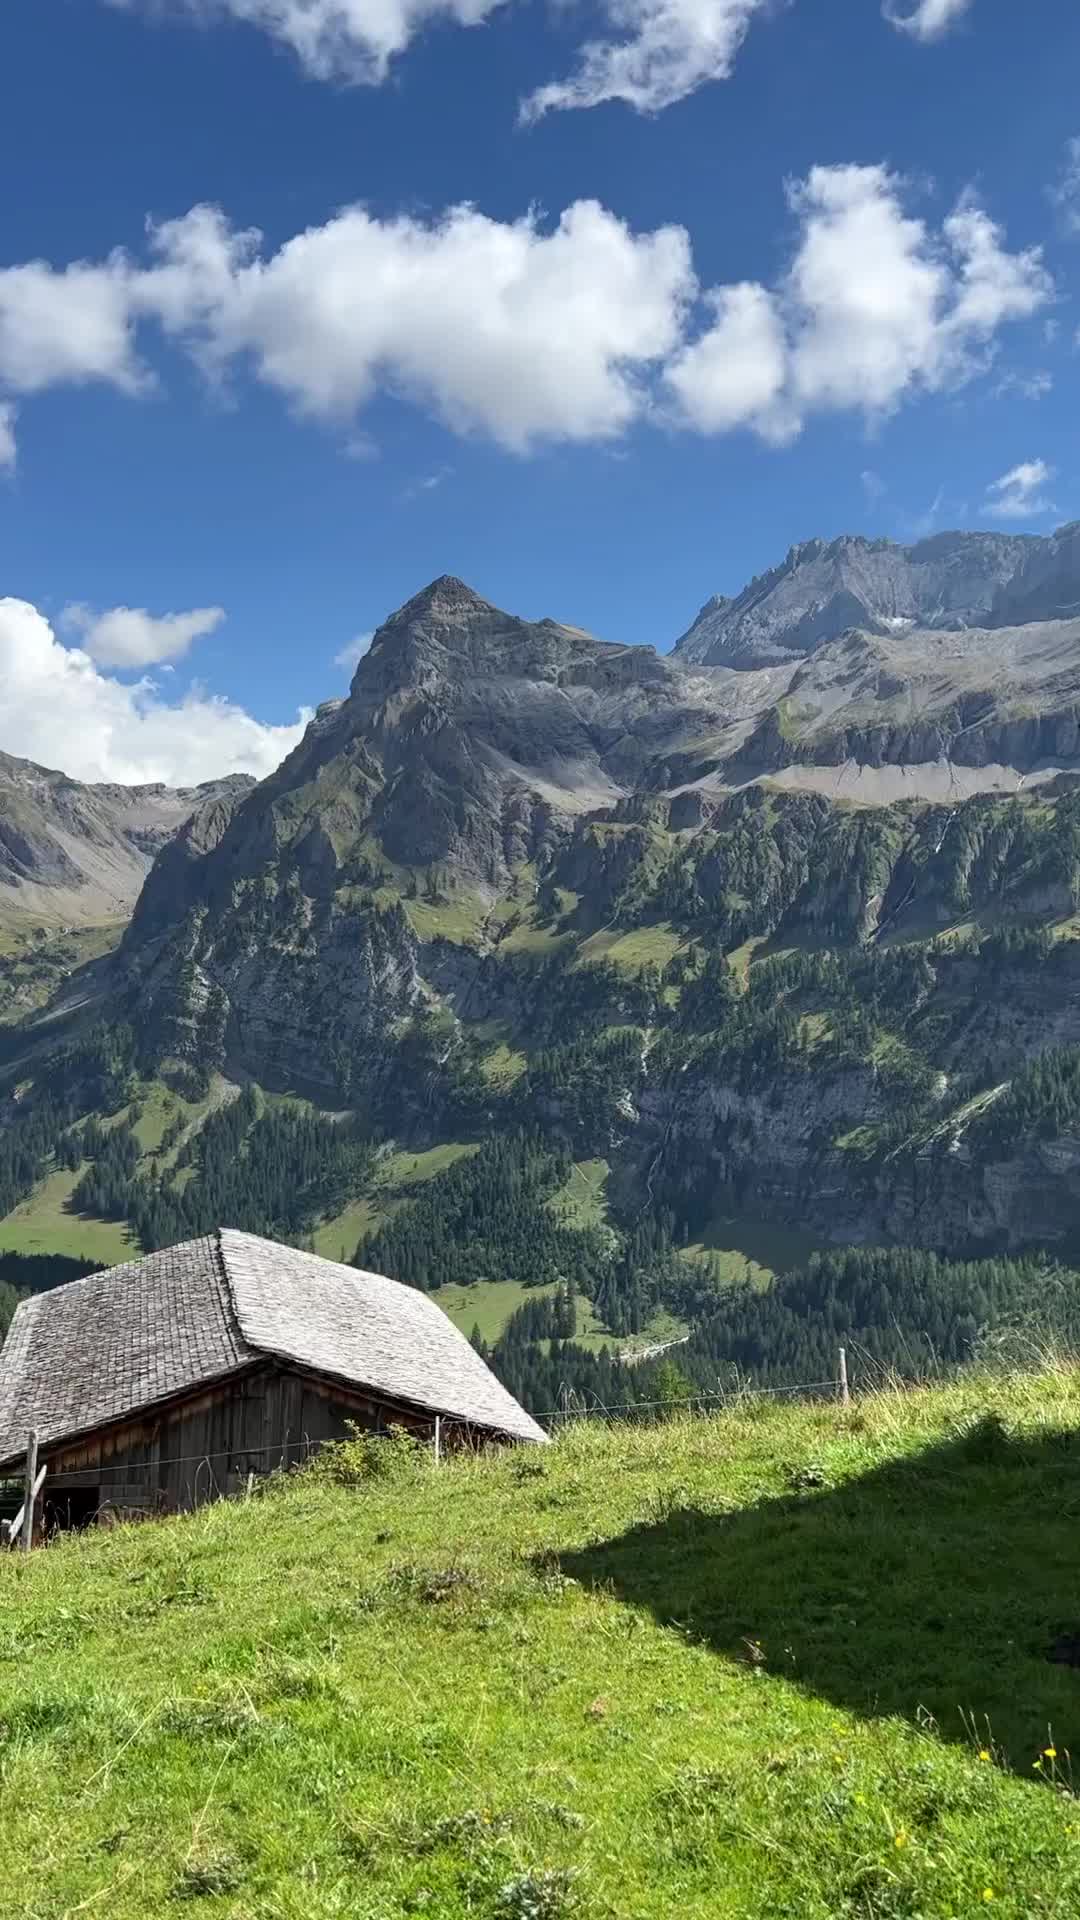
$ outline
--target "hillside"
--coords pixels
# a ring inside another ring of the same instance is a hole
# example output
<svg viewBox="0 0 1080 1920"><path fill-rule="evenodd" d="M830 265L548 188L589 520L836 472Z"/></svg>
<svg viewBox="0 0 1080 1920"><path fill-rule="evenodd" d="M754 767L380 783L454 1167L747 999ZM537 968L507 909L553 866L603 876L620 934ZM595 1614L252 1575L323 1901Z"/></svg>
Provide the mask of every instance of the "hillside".
<svg viewBox="0 0 1080 1920"><path fill-rule="evenodd" d="M0 1850L9 1920L105 1911L112 1920L157 1920L171 1909L243 1920L388 1920L421 1912L434 1920L709 1919L935 1920L992 1909L1009 1920L1067 1920L1080 1900L1080 1861L1070 1748L1077 1746L1075 1517L1080 1400L1074 1375L1055 1373L868 1398L851 1409L752 1403L717 1416L631 1429L569 1428L542 1459L513 1454L435 1465L378 1447L187 1519L67 1540L44 1553L0 1560L5 1652L0 1681L5 1796L20 1818L3 1822Z"/></svg>

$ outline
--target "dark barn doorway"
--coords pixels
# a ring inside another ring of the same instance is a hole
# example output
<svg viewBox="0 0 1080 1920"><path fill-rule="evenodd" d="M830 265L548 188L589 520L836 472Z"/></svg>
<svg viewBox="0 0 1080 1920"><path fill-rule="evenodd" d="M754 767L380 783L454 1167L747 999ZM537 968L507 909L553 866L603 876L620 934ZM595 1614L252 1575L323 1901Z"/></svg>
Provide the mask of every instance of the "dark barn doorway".
<svg viewBox="0 0 1080 1920"><path fill-rule="evenodd" d="M64 1491L48 1491L47 1484L43 1504L43 1528L46 1539L58 1533L82 1530L96 1522L100 1504L100 1490L95 1487L74 1488Z"/></svg>

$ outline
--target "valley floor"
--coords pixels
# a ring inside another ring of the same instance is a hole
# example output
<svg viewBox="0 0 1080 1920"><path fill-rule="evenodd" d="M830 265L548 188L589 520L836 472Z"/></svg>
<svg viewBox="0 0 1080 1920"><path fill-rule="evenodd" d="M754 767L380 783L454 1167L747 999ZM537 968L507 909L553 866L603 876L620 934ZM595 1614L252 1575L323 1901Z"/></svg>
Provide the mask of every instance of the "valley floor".
<svg viewBox="0 0 1080 1920"><path fill-rule="evenodd" d="M172 1910L247 1920L563 1920L758 1920L938 1920L990 1910L1014 1920L1064 1920L1080 1907L1080 1814L1068 1751L1080 1743L1080 1589L1076 1580L1080 1378L1069 1371L872 1396L848 1410L753 1401L718 1416L634 1429L569 1427L550 1448L435 1464L388 1447L349 1450L247 1502L0 1560L0 1870L8 1920L108 1915L110 1920L156 1920Z"/></svg>

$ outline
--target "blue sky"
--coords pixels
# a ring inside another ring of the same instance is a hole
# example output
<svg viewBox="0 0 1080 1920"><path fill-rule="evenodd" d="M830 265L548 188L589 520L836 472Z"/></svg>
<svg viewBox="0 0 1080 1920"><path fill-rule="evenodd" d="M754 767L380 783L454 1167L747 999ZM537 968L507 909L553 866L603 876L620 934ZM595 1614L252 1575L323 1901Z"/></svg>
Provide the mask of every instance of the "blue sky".
<svg viewBox="0 0 1080 1920"><path fill-rule="evenodd" d="M0 589L0 745L91 777L195 779L237 762L264 771L290 742L299 709L345 690L337 655L437 572L453 571L511 610L565 618L608 637L668 646L710 592L735 590L801 538L858 529L905 539L953 524L1041 531L1080 513L1076 432L1080 266L1080 10L1067 0L1011 0L924 0L914 20L890 21L872 0L623 0L615 24L602 7L468 0L7 0L0 29L6 88L0 155L10 192L0 215Z"/></svg>

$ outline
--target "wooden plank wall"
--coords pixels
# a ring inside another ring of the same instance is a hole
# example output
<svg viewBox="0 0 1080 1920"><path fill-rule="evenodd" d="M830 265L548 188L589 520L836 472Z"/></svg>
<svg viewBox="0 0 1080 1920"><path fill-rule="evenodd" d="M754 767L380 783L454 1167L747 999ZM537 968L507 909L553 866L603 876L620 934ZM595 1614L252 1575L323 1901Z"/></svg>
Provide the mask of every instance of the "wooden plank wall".
<svg viewBox="0 0 1080 1920"><path fill-rule="evenodd" d="M80 1488L99 1488L101 1509L119 1512L180 1512L243 1489L250 1474L263 1475L285 1465L295 1465L326 1441L345 1438L351 1425L378 1431L393 1423L425 1436L433 1430L434 1417L322 1379L270 1364L231 1378L160 1413L96 1431L75 1444L49 1453L49 1488L56 1496Z"/></svg>

